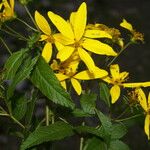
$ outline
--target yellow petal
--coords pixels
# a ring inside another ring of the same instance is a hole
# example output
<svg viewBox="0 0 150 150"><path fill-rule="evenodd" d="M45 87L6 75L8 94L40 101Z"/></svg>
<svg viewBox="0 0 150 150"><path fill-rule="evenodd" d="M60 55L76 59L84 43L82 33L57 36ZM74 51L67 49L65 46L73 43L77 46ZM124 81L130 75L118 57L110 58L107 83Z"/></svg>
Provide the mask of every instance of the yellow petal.
<svg viewBox="0 0 150 150"><path fill-rule="evenodd" d="M71 39L66 37L59 33L54 34L53 36L55 40L56 41L64 45L69 45L74 43L75 41Z"/></svg>
<svg viewBox="0 0 150 150"><path fill-rule="evenodd" d="M111 89L110 91L111 99L112 104L116 102L118 99L120 95L120 87L118 85L114 85Z"/></svg>
<svg viewBox="0 0 150 150"><path fill-rule="evenodd" d="M62 50L65 46L60 43L56 41L55 40L55 45L58 51Z"/></svg>
<svg viewBox="0 0 150 150"><path fill-rule="evenodd" d="M148 100L148 107L150 110L150 93L149 91Z"/></svg>
<svg viewBox="0 0 150 150"><path fill-rule="evenodd" d="M67 90L66 81L62 81L60 82L62 87L66 90Z"/></svg>
<svg viewBox="0 0 150 150"><path fill-rule="evenodd" d="M80 95L82 91L81 85L80 85L79 81L75 80L77 79L71 78L71 82L73 87L74 88L78 95Z"/></svg>
<svg viewBox="0 0 150 150"><path fill-rule="evenodd" d="M113 64L115 65L111 65L110 68L110 72L112 76L112 77L114 80L119 78L120 71L119 66L118 64Z"/></svg>
<svg viewBox="0 0 150 150"><path fill-rule="evenodd" d="M107 77L102 78L102 80L110 84L114 84L112 82L112 80L109 76L105 76Z"/></svg>
<svg viewBox="0 0 150 150"><path fill-rule="evenodd" d="M78 48L78 52L81 59L86 65L88 67L89 71L93 73L95 70L95 64L93 60L89 54L84 50L82 48Z"/></svg>
<svg viewBox="0 0 150 150"><path fill-rule="evenodd" d="M97 67L95 67L95 69L94 73L92 73L88 70L85 70L80 72L74 76L74 78L82 80L88 80L101 78L108 75L108 72L104 70Z"/></svg>
<svg viewBox="0 0 150 150"><path fill-rule="evenodd" d="M86 30L84 36L90 38L107 38L112 39L112 36L105 31L97 30Z"/></svg>
<svg viewBox="0 0 150 150"><path fill-rule="evenodd" d="M72 12L70 16L70 20L69 18L70 22L70 23L72 26L73 27L75 19L76 12Z"/></svg>
<svg viewBox="0 0 150 150"><path fill-rule="evenodd" d="M72 30L71 25L61 17L59 15L52 13L54 12L49 11L48 14L49 17L52 22L56 27L64 36L69 38L70 39L74 39L74 34Z"/></svg>
<svg viewBox="0 0 150 150"><path fill-rule="evenodd" d="M87 9L86 4L87 3L83 2L78 9L74 17L74 24L73 25L75 37L76 40L79 41L83 35L85 31L86 24L87 18Z"/></svg>
<svg viewBox="0 0 150 150"><path fill-rule="evenodd" d="M69 78L69 77L61 73L57 73L55 74L56 76L59 81L63 81Z"/></svg>
<svg viewBox="0 0 150 150"><path fill-rule="evenodd" d="M43 49L42 54L43 58L47 61L45 62L49 62L51 58L52 54L52 44L50 43L46 43Z"/></svg>
<svg viewBox="0 0 150 150"><path fill-rule="evenodd" d="M145 118L145 122L144 129L146 134L148 138L149 141L150 138L150 130L149 132L150 124L150 115L148 113Z"/></svg>
<svg viewBox="0 0 150 150"><path fill-rule="evenodd" d="M46 35L50 35L51 34L51 30L49 25L46 19L37 11L35 11L35 19L36 23L42 32L46 34Z"/></svg>
<svg viewBox="0 0 150 150"><path fill-rule="evenodd" d="M129 73L124 71L125 72L121 72L119 75L120 80L125 81L126 78L128 77Z"/></svg>
<svg viewBox="0 0 150 150"><path fill-rule="evenodd" d="M130 88L141 87L149 87L150 86L150 82L139 82L137 83L123 83L123 86L126 87Z"/></svg>
<svg viewBox="0 0 150 150"><path fill-rule="evenodd" d="M111 47L107 44L105 44L97 40L89 39L85 39L83 43L82 44L83 47L88 50L94 53L102 55L112 56L116 56L118 54L111 48L113 47Z"/></svg>
<svg viewBox="0 0 150 150"><path fill-rule="evenodd" d="M74 48L74 47L69 46L65 46L64 48L60 50L57 54L57 58L60 59L61 63L62 62L68 59L71 55L75 49Z"/></svg>
<svg viewBox="0 0 150 150"><path fill-rule="evenodd" d="M138 88L134 91L137 93L139 102L142 108L147 112L148 109L147 104L146 98L145 94L141 88Z"/></svg>
<svg viewBox="0 0 150 150"><path fill-rule="evenodd" d="M40 37L40 40L38 41L43 41L48 39L49 36L44 34L43 33Z"/></svg>
<svg viewBox="0 0 150 150"><path fill-rule="evenodd" d="M14 6L14 0L10 0L10 5L13 12Z"/></svg>
<svg viewBox="0 0 150 150"><path fill-rule="evenodd" d="M133 31L133 28L131 24L124 19L123 20L120 24L120 26L130 31Z"/></svg>

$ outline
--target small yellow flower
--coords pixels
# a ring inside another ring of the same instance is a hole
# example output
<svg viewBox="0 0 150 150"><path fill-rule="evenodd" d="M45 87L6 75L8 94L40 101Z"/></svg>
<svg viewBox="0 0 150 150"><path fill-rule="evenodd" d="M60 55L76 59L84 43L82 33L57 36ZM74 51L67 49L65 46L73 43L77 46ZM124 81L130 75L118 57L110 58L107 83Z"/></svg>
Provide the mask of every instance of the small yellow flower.
<svg viewBox="0 0 150 150"><path fill-rule="evenodd" d="M80 60L79 54L78 56L76 52L72 54L71 57L66 60L66 61L58 63L56 60L53 60L53 64L52 62L51 67L54 71L56 76L60 82L62 86L66 89L67 89L66 84L66 80L70 80L72 85L74 89L77 93L79 95L81 94L82 90L81 83L80 85L80 80L89 80L101 78L105 76L107 76L108 72L104 70L97 67L95 67L95 71L96 72L92 73L88 70L85 70L78 73L77 70Z"/></svg>
<svg viewBox="0 0 150 150"><path fill-rule="evenodd" d="M144 129L146 134L148 138L149 141L150 139L150 93L149 91L148 100L146 99L146 95L145 94L141 88L138 88L134 91L136 92L138 96L138 100L142 108L144 109L146 117L145 118L145 122Z"/></svg>
<svg viewBox="0 0 150 150"><path fill-rule="evenodd" d="M45 62L49 62L51 60L52 52L52 44L55 44L56 47L60 47L61 45L61 44L55 41L53 36L55 35L53 34L52 33L52 32L48 22L47 21L38 11L35 11L35 19L36 23L39 28L43 33L41 36L40 42L41 41L46 41L46 45L45 43L43 50L42 49L42 54L43 58L47 61Z"/></svg>
<svg viewBox="0 0 150 150"><path fill-rule="evenodd" d="M112 103L115 103L118 99L120 96L121 91L120 88L122 87L131 88L142 87L146 87L150 86L150 82L146 82L130 83L125 83L125 81L126 81L129 74L130 73L126 72L125 71L120 73L120 69L118 64L113 64L115 65L111 65L110 68L110 72L111 76L108 76L104 78L101 78L106 82L113 85L110 90L111 98Z"/></svg>
<svg viewBox="0 0 150 150"><path fill-rule="evenodd" d="M120 24L120 26L130 31L132 35L131 41L135 42L138 41L144 42L144 35L141 33L136 31L131 24L124 19L123 20Z"/></svg>
<svg viewBox="0 0 150 150"><path fill-rule="evenodd" d="M0 21L3 22L8 20L14 17L14 0L8 0L10 1L6 0L2 0L2 2L0 4Z"/></svg>
<svg viewBox="0 0 150 150"><path fill-rule="evenodd" d="M87 7L85 2L83 2L80 6L76 12L71 13L69 21L65 21L63 18L56 14L50 11L48 13L49 18L59 31L61 33L56 34L55 37L56 41L60 42L61 44L65 45L64 48L63 48L58 52L57 57L62 62L68 59L74 52L75 51L77 51L79 56L81 59L86 65L91 72L94 72L94 70L96 67L94 62L90 55L87 51L88 51L101 55L116 56L117 54L110 46L99 41L91 38L95 38L100 36L98 32L93 30L94 31L86 31L87 13ZM105 38L106 34L107 33L101 33L101 37L104 36ZM109 37L111 37L110 34Z"/></svg>

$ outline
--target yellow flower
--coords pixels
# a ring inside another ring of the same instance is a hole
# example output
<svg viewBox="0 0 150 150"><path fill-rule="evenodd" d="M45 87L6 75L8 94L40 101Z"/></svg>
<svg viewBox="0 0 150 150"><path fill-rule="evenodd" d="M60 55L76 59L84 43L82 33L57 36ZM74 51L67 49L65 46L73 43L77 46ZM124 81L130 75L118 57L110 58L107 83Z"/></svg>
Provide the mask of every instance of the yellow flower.
<svg viewBox="0 0 150 150"><path fill-rule="evenodd" d="M144 42L144 35L141 33L136 31L131 24L124 19L123 20L120 24L120 26L130 31L132 35L131 41L133 41L134 42L140 40L138 41Z"/></svg>
<svg viewBox="0 0 150 150"><path fill-rule="evenodd" d="M91 38L95 38L101 36L98 34L102 34L101 37L104 36L105 38L106 34L106 32L103 36L103 33L98 33L96 30L94 34L94 31L87 31L86 33L86 37L84 37L86 28L87 16L87 7L85 2L83 2L78 9L77 12L75 12L71 13L69 21L65 21L63 18L56 14L50 11L49 10L48 15L53 24L56 26L60 33L59 33L55 35L55 39L64 45L65 45L64 48L60 49L57 55L57 58L62 62L68 59L74 52L75 51L77 51L79 56L81 59L86 65L91 72L94 72L95 66L95 64L89 53L85 50L87 50L94 53L102 55L114 56L118 55L117 54L110 46L99 41ZM109 37L111 37L110 34Z"/></svg>
<svg viewBox="0 0 150 150"><path fill-rule="evenodd" d="M35 19L36 23L39 28L43 33L41 36L40 42L41 41L46 41L46 45L45 43L43 50L42 49L42 54L43 58L47 61L45 62L49 62L51 58L52 54L52 46L53 42L56 46L56 47L62 45L60 44L54 40L54 38L50 27L49 24L45 18L37 11L35 11Z"/></svg>
<svg viewBox="0 0 150 150"><path fill-rule="evenodd" d="M110 72L111 76L110 77L108 76L104 78L102 78L104 81L108 83L113 85L110 90L111 98L112 103L115 103L118 99L120 96L121 91L120 88L122 87L131 88L142 87L146 87L150 86L150 82L146 82L130 83L125 83L125 81L126 81L129 74L130 73L126 72L125 71L120 73L120 69L118 64L113 64L115 65L111 65L110 68Z"/></svg>
<svg viewBox="0 0 150 150"><path fill-rule="evenodd" d="M145 119L145 123L144 128L146 134L149 140L150 138L150 93L149 91L148 100L146 99L146 95L145 94L141 88L137 88L135 91L138 97L138 100L141 106L144 110L146 115Z"/></svg>
<svg viewBox="0 0 150 150"><path fill-rule="evenodd" d="M74 89L77 93L79 95L81 94L82 90L81 83L80 85L80 80L89 80L101 78L108 75L107 71L104 70L97 67L95 67L95 71L96 72L92 73L88 70L80 71L82 72L77 73L77 69L80 61L79 54L78 56L76 51L75 53L73 53L71 57L65 61L63 62L57 63L56 59L55 61L54 59L52 65L51 63L51 68L56 72L55 74L58 79L63 87L66 89L67 89L66 84L66 80L70 80L72 85Z"/></svg>
<svg viewBox="0 0 150 150"><path fill-rule="evenodd" d="M0 4L0 21L3 22L10 19L14 17L14 0L8 0L10 1L6 0L2 0L2 2Z"/></svg>

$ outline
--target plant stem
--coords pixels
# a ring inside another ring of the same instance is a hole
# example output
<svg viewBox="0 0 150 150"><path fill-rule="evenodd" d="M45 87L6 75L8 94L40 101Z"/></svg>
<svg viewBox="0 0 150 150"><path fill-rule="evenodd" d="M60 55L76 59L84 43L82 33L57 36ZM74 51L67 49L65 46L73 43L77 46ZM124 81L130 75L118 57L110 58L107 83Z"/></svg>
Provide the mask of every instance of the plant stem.
<svg viewBox="0 0 150 150"><path fill-rule="evenodd" d="M12 116L10 116L13 121L17 124L24 129L25 129L25 126L21 123L15 118Z"/></svg>
<svg viewBox="0 0 150 150"><path fill-rule="evenodd" d="M2 31L8 34L14 36L12 37L16 37L24 41L25 41L27 40L23 37L20 37L17 35L6 30L2 29L0 29Z"/></svg>
<svg viewBox="0 0 150 150"><path fill-rule="evenodd" d="M130 42L125 45L119 52L117 56L115 57L108 63L107 67L109 67L120 55L127 47L133 43L133 42L130 41Z"/></svg>
<svg viewBox="0 0 150 150"><path fill-rule="evenodd" d="M0 113L0 116L5 116L9 117L17 124L22 128L25 129L25 126L21 123L15 118L11 115L6 112L4 113Z"/></svg>
<svg viewBox="0 0 150 150"><path fill-rule="evenodd" d="M49 126L49 108L47 104L46 107L46 126Z"/></svg>
<svg viewBox="0 0 150 150"><path fill-rule="evenodd" d="M126 118L122 119L118 119L114 121L120 122L125 121L136 118L142 116L142 114L140 114Z"/></svg>
<svg viewBox="0 0 150 150"><path fill-rule="evenodd" d="M27 38L22 35L11 28L9 26L5 25L6 28L11 31L14 35L19 35L17 36L23 39L28 40Z"/></svg>
<svg viewBox="0 0 150 150"><path fill-rule="evenodd" d="M21 19L20 18L16 18L17 20L24 24L32 30L36 32L40 32L34 28L27 23Z"/></svg>
<svg viewBox="0 0 150 150"><path fill-rule="evenodd" d="M29 10L25 4L24 7L27 13L31 19L33 23L36 27L38 30L38 28L34 20L34 19L31 14ZM37 30L36 29L36 31L37 31Z"/></svg>
<svg viewBox="0 0 150 150"><path fill-rule="evenodd" d="M127 110L128 112L129 107L128 107L115 119L117 119L121 118L125 113L126 115Z"/></svg>
<svg viewBox="0 0 150 150"><path fill-rule="evenodd" d="M83 149L84 138L82 136L80 139L80 150L84 150ZM83 127L85 124L85 122L83 122L82 125Z"/></svg>
<svg viewBox="0 0 150 150"><path fill-rule="evenodd" d="M12 55L12 52L11 51L3 39L0 37L0 41L1 40L3 44L6 48L9 54Z"/></svg>

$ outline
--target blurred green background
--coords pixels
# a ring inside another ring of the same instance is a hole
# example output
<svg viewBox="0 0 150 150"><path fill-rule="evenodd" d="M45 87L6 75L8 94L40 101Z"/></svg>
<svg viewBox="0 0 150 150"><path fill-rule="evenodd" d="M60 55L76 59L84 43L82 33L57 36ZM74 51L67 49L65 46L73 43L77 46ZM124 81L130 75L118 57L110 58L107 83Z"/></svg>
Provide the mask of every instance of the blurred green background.
<svg viewBox="0 0 150 150"><path fill-rule="evenodd" d="M118 62L121 66L123 72L125 70L130 72L130 81L146 81L150 80L150 12L149 14L150 8L150 0L86 0L88 8L88 22L93 23L102 23L107 25L111 27L115 27L121 29L119 25L123 18L127 19L134 27L138 31L144 33L145 39L145 44L140 44L134 45L128 48L116 61L117 64ZM55 12L67 19L72 11L77 9L79 5L84 1L81 0L33 0L33 2L29 3L28 8L34 16L34 11L37 10L42 13L47 18L47 11L50 10ZM136 125L130 129L127 135L124 139L126 143L130 146L131 150L149 150L150 148L148 143L147 138L143 130L143 124L139 124L141 125ZM17 150L19 141L13 136L9 136L5 135L6 129L9 125L9 121L5 118L0 117L0 150ZM8 37L8 35L2 34L3 38L5 39L12 50L16 51L26 43L17 41L12 37ZM77 150L77 144L79 143L78 139L75 137L67 141L61 145L60 149L71 150ZM22 18L31 24L33 24L29 20L29 18L26 13L22 6L17 3L15 7L17 14ZM0 43L0 62L1 68L8 57L9 56L4 46ZM27 35L31 34L25 31L23 26L19 26L14 23L13 27L18 29L21 33L23 31Z"/></svg>

